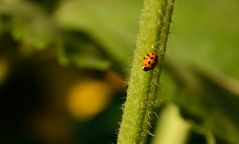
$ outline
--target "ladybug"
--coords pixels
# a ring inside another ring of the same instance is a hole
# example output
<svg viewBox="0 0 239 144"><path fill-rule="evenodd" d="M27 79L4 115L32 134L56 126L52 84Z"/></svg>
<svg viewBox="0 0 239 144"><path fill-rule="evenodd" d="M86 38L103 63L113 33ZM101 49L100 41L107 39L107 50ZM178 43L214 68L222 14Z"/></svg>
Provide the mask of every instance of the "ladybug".
<svg viewBox="0 0 239 144"><path fill-rule="evenodd" d="M155 52L150 52L152 53L146 53L148 54L144 57L143 64L143 70L146 71L153 69L156 65L158 61L158 57Z"/></svg>

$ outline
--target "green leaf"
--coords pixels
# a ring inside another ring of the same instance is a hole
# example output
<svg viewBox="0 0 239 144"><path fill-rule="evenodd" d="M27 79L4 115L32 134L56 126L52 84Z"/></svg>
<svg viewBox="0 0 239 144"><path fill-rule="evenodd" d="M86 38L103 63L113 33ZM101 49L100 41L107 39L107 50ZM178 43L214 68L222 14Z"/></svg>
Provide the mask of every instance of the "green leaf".
<svg viewBox="0 0 239 144"><path fill-rule="evenodd" d="M29 45L34 47L38 49L45 49L56 37L56 30L49 16L41 9L38 6L31 3L20 1L22 2L18 1L11 2L1 1L0 4L0 16L1 20L0 22L2 26L3 27L11 33L14 39L25 45Z"/></svg>
<svg viewBox="0 0 239 144"><path fill-rule="evenodd" d="M110 0L80 0L78 1L75 0L71 1L65 1L62 3L55 16L58 23L61 28L69 30L82 31L91 37L95 41L101 45L104 52L108 55L119 65L124 68L129 66L129 62L132 57L132 49L134 48L137 28L137 18L139 14L140 4L141 6L141 0L137 1L117 0L112 1Z"/></svg>
<svg viewBox="0 0 239 144"><path fill-rule="evenodd" d="M239 127L238 106L239 104L238 93L235 93L233 89L239 89L237 82L230 82L232 81L239 80L238 58L239 48L238 50L239 43L238 39L239 35L239 20L236 13L239 13L239 7L238 2L233 0L218 2L214 0L208 1L204 0L200 1L193 1L188 0L184 1L178 1L175 8L174 23L171 31L172 35L169 40L167 55L171 62L168 66L167 70L178 86L178 91L174 94L174 101L181 109L183 115L200 126L204 127L210 130L218 140L227 143L238 143ZM207 71L202 74L199 68ZM189 69L193 65L193 69L197 68L197 70ZM223 75L224 79L221 79L221 75ZM165 85L170 82L165 81ZM215 81L215 79L219 80L221 81Z"/></svg>
<svg viewBox="0 0 239 144"><path fill-rule="evenodd" d="M167 69L176 82L178 87L178 91L174 98L174 102L180 107L182 115L187 119L192 121L198 125L207 129L211 131L217 140L229 143L235 144L239 143L238 137L239 133L239 110L239 83L229 77L214 72L196 69L185 69L185 67L179 67L168 63ZM174 72L177 71L177 73Z"/></svg>
<svg viewBox="0 0 239 144"><path fill-rule="evenodd" d="M173 36L169 40L168 57L175 62L180 62L188 65L192 65L200 67L204 69L208 69L213 70L216 72L221 72L238 80L239 80L239 74L238 63L239 59L238 55L239 51L239 43L238 39L239 35L239 21L237 13L239 13L239 6L238 1L232 0L223 0L219 2L215 0L202 0L198 1L194 0L187 0L183 1L178 1L176 4L174 19L174 22L172 26L171 32Z"/></svg>
<svg viewBox="0 0 239 144"><path fill-rule="evenodd" d="M58 52L59 62L64 65L73 65L79 68L100 70L100 71L109 69L110 65L111 67L111 62L105 58L104 54L100 51L99 46L93 42L87 36L80 33L72 33L68 32L67 34L65 31L64 38L64 42L63 47L60 47Z"/></svg>

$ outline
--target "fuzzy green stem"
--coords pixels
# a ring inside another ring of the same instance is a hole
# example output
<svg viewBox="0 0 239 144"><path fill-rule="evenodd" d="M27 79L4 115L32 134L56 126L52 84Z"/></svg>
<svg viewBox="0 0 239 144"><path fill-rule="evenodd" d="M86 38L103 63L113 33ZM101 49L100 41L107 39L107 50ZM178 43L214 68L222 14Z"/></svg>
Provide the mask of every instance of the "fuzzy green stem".
<svg viewBox="0 0 239 144"><path fill-rule="evenodd" d="M147 142L148 138L151 133L150 131L151 123L154 113L155 101L157 97L157 93L162 64L164 58L166 47L167 40L174 4L174 0L145 0L144 5L143 12L140 20L140 24L139 33L137 39L133 62L131 71L131 75L129 83L129 87L127 93L127 99L125 104L123 116L118 138L118 144L143 144ZM154 69L146 72L142 70L142 65L143 57L149 52L155 52L158 56L158 63Z"/></svg>

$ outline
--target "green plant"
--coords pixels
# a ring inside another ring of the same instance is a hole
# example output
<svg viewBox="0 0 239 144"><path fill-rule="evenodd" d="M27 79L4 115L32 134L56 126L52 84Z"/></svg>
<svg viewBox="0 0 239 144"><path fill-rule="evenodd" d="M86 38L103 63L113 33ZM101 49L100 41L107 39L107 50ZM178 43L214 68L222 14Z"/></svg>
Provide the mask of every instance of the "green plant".
<svg viewBox="0 0 239 144"><path fill-rule="evenodd" d="M156 105L156 99L161 99L157 97L157 92L159 84L159 80L162 67L162 63L164 58L171 20L174 4L174 0L145 0L144 3L143 13L140 20L140 24L139 33L137 38L136 47L134 55L134 59L132 65L131 74L127 96L126 105L125 103L123 118L120 129L119 133L118 142L120 144L126 144L143 143L147 142L148 136L151 132L150 131L150 127L152 124L152 118L154 114L154 108ZM158 56L159 61L157 66L152 70L145 73L142 69L142 60L146 53L154 51Z"/></svg>

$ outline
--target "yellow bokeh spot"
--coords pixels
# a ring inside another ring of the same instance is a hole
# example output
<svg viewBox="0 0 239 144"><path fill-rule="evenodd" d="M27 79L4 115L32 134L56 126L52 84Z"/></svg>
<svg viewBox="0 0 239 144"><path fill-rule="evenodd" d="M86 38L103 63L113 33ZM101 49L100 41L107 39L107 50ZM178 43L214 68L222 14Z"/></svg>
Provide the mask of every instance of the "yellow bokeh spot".
<svg viewBox="0 0 239 144"><path fill-rule="evenodd" d="M78 120L89 120L102 111L107 107L111 100L112 92L111 87L107 83L100 81L94 80L90 80L92 81L79 82L72 86L67 97L67 107L72 117Z"/></svg>

